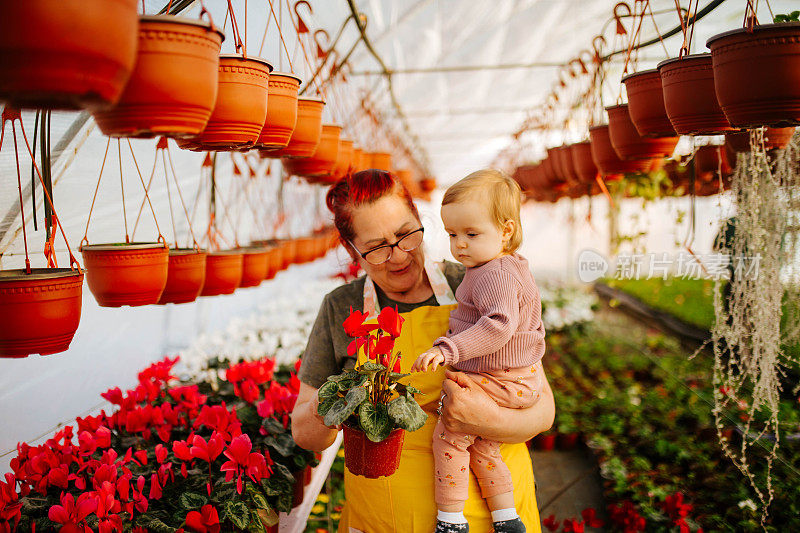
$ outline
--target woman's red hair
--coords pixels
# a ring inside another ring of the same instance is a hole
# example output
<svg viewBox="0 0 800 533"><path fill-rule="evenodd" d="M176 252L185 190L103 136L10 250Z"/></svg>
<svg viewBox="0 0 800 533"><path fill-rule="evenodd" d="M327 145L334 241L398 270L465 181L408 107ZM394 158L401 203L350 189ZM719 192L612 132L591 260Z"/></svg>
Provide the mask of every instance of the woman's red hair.
<svg viewBox="0 0 800 533"><path fill-rule="evenodd" d="M386 196L394 195L403 200L418 221L419 214L409 192L401 182L389 172L375 169L362 170L344 178L332 186L326 196L326 202L328 209L334 214L334 224L344 245L349 248L348 241L352 241L355 236L352 225L352 210L364 204L372 203Z"/></svg>

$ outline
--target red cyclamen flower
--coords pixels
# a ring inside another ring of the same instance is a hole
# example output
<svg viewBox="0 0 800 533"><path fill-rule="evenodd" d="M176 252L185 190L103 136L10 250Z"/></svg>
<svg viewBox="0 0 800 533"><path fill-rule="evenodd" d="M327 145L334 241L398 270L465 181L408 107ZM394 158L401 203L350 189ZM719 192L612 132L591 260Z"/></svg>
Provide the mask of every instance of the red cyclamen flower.
<svg viewBox="0 0 800 533"><path fill-rule="evenodd" d="M558 531L561 522L555 520L555 515L552 514L546 518L544 518L542 522L548 530L553 531Z"/></svg>
<svg viewBox="0 0 800 533"><path fill-rule="evenodd" d="M210 504L206 504L201 508L200 512L196 511L190 511L187 515L185 520L186 526L189 530L198 533L220 533L220 526L218 512L215 507Z"/></svg>
<svg viewBox="0 0 800 533"><path fill-rule="evenodd" d="M393 338L399 337L404 319L397 311L398 310L388 307L384 307L381 311L378 317L378 324L381 330Z"/></svg>

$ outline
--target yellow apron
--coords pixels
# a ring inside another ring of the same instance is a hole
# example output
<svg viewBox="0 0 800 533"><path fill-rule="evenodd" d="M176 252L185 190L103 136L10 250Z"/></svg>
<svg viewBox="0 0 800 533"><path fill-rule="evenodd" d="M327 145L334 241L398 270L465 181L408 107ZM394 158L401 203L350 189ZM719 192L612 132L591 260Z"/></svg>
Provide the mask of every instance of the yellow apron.
<svg viewBox="0 0 800 533"><path fill-rule="evenodd" d="M416 397L429 416L425 425L418 431L405 433L399 468L392 476L373 479L353 475L345 468L345 493L346 501L339 524L339 533L350 533L432 533L435 528L436 508L434 498L434 466L432 450L432 434L438 418L436 412L445 370L440 368L435 372L416 373L406 380L425 393ZM432 346L433 341L448 330L450 312L456 306L452 305L424 306L402 314L405 320L400 337L396 340L395 347L403 356L401 363L401 371L408 373L416 357ZM534 479L529 451L524 443L501 445L501 453L512 474L516 507L529 533L542 533L534 489ZM487 533L492 530L490 513L474 476L470 473L469 494L464 513L469 522L471 533ZM372 302L365 302L365 310L372 307ZM364 362L360 353L359 363Z"/></svg>

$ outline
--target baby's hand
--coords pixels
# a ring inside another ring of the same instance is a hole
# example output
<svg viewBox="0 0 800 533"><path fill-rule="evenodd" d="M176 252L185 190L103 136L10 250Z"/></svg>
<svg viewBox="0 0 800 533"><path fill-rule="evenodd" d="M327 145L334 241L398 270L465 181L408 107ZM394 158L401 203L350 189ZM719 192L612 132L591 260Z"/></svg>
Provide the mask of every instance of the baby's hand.
<svg viewBox="0 0 800 533"><path fill-rule="evenodd" d="M432 370L436 370L438 366L443 365L445 360L444 356L439 348L434 347L420 355L416 360L412 366L412 371L426 371L430 368Z"/></svg>

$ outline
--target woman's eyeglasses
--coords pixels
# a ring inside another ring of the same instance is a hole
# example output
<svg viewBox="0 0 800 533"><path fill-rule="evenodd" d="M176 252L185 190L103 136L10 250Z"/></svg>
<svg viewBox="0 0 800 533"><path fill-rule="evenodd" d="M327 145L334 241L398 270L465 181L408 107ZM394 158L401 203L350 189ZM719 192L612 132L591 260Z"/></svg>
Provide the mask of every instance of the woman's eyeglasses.
<svg viewBox="0 0 800 533"><path fill-rule="evenodd" d="M403 236L393 244L382 245L371 249L361 254L352 242L348 241L353 248L364 259L369 263L376 266L387 262L391 257L394 248L396 247L405 252L410 252L422 245L424 228L420 228L410 232Z"/></svg>

